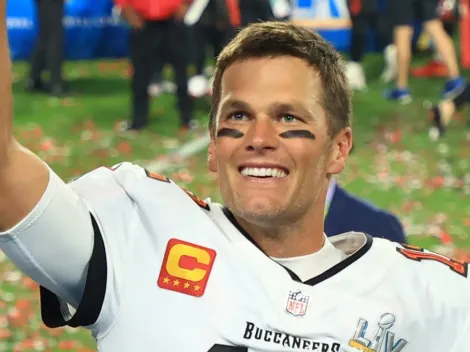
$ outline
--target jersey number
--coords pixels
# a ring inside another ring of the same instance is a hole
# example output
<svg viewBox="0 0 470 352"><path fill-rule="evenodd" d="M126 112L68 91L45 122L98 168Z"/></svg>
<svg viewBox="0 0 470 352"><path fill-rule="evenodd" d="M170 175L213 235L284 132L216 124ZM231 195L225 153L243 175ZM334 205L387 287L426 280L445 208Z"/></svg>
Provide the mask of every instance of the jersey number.
<svg viewBox="0 0 470 352"><path fill-rule="evenodd" d="M439 262L449 267L453 271L467 278L468 272L468 263L452 259L436 253L430 252L426 252L422 249L418 247L414 246L407 245L403 245L405 248L397 248L397 251L409 259L417 261L427 260L431 260Z"/></svg>
<svg viewBox="0 0 470 352"><path fill-rule="evenodd" d="M221 345L217 344L213 346L208 352L248 352L248 348L242 347L231 346L225 345Z"/></svg>

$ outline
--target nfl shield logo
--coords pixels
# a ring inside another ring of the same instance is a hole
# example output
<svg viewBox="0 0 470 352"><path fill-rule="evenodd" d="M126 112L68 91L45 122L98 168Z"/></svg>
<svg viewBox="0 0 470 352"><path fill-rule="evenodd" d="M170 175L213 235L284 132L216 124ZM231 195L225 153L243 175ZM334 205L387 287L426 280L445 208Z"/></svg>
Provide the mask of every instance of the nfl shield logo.
<svg viewBox="0 0 470 352"><path fill-rule="evenodd" d="M286 311L296 317L305 315L308 307L308 303L310 298L310 296L304 294L299 290L295 291L289 291L289 293L286 307Z"/></svg>

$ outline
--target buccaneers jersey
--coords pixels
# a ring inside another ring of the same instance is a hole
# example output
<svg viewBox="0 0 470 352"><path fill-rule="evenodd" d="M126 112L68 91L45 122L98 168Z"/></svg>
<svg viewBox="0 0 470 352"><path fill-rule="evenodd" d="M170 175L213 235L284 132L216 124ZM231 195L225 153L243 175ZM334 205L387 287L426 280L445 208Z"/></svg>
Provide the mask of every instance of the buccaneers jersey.
<svg viewBox="0 0 470 352"><path fill-rule="evenodd" d="M93 253L88 264L83 294L75 313L70 312L66 303L45 288L41 288L43 320L50 326L68 325L73 326L85 325L96 337L100 351L242 352L247 351L315 351L328 352L351 351L382 352L468 352L470 348L470 284L467 264L411 246L404 246L360 233L348 233L329 238L333 245L344 253L344 259L318 276L303 281L294 273L263 253L237 223L229 210L208 200L204 201L179 187L166 177L149 172L135 165L124 163L112 169L100 168L73 182L72 188L89 209L94 231Z"/></svg>

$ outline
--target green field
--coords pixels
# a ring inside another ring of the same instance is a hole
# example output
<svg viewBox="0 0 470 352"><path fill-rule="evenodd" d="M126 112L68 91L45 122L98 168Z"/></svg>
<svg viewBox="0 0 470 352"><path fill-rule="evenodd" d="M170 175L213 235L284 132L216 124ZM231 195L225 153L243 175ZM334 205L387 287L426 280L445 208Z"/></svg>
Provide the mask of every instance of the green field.
<svg viewBox="0 0 470 352"><path fill-rule="evenodd" d="M383 100L383 91L386 87L374 78L380 76L382 61L380 56L370 56L366 63L369 85L369 91L354 96L354 124L355 150L343 175L338 181L349 190L397 214L403 220L410 242L432 249L442 250L453 246L465 250L470 249L470 129L463 118L453 122L445 139L432 143L427 137L428 122L423 103L428 99L436 102L443 84L443 80L411 80L414 103L403 106ZM56 99L43 95L29 95L23 92L24 64L15 64L15 120L17 136L22 143L43 157L64 179L68 180L100 165L110 166L122 160L129 160L140 163L171 158L171 153L185 141L176 137L178 118L174 106L174 97L167 95L154 100L150 130L138 136L118 135L115 131L117 122L127 119L128 113L127 62L83 62L66 64L66 75L74 94L70 98ZM20 275L5 258L0 258L0 351L93 351L94 344L86 332L67 330L47 330L40 323L35 285ZM218 199L214 178L206 171L205 152L183 161L173 160L176 166L166 174L201 197L209 196ZM201 127L185 139L204 133L210 101L202 99L196 102L196 114Z"/></svg>

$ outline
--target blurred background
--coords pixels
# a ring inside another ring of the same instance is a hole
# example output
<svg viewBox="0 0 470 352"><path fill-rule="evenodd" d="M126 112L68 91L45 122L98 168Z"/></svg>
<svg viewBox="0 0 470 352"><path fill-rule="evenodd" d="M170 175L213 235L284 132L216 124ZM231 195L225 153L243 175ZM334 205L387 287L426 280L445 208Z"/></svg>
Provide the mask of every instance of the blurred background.
<svg viewBox="0 0 470 352"><path fill-rule="evenodd" d="M22 144L38 154L67 181L101 165L110 166L123 160L135 162L152 171L164 174L202 198L220 199L217 193L216 178L206 169L207 130L211 76L215 56L237 30L251 22L275 19L295 22L318 31L345 55L354 93L354 149L345 172L334 180L334 186L346 195L352 206L342 207L335 194L329 199L326 232L331 235L344 230L366 230L375 236L399 239L460 259L466 259L470 248L470 135L468 111L464 109L455 116L443 138L434 141L428 137L429 121L426 108L439 101L447 70L435 54L433 43L417 22L412 44L413 58L409 79L414 101L405 105L384 99L384 90L394 84L384 71L384 50L390 43L384 42L374 26L368 26L362 32L363 53L356 71L350 54L361 49L352 47L350 3L345 0L194 0L193 5L181 12L166 31L147 36L138 46L130 44L139 20L126 21L121 8L110 0L9 0L7 24L13 61L16 135ZM94 344L86 330L48 329L41 324L36 285L13 268L0 252L0 351L94 351ZM449 35L453 38L462 66L462 76L467 77L468 23L466 2L442 0L438 11ZM152 72L145 84L149 99L148 112L135 112L132 107L131 83L136 51L146 51L146 45L156 54L146 72ZM353 214L354 203L367 208L365 219L387 219L389 226L378 220L378 225L370 229L348 218ZM376 12L386 20L385 0L377 0ZM142 114L142 122L130 121L132 114Z"/></svg>

